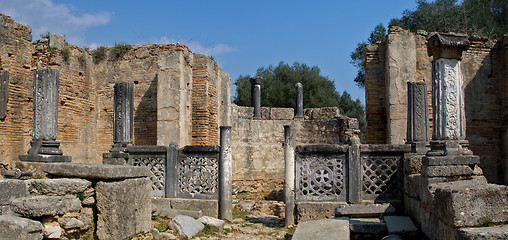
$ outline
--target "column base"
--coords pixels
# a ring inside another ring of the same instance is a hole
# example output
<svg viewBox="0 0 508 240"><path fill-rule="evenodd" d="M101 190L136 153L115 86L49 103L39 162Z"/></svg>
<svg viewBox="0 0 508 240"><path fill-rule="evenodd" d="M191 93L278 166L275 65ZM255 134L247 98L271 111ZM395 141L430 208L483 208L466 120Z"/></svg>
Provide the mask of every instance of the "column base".
<svg viewBox="0 0 508 240"><path fill-rule="evenodd" d="M39 154L37 155L21 155L19 156L19 160L25 162L43 162L47 163L60 162L71 162L72 158L71 156L63 155L49 155Z"/></svg>
<svg viewBox="0 0 508 240"><path fill-rule="evenodd" d="M19 155L19 160L25 162L71 162L72 158L73 157L69 156L63 155L63 152L59 149L60 143L59 141L49 140L31 140L31 147L26 155Z"/></svg>
<svg viewBox="0 0 508 240"><path fill-rule="evenodd" d="M425 154L428 156L450 156L469 155L473 155L472 150L468 149L469 143L467 140L434 140L430 142L430 151Z"/></svg>

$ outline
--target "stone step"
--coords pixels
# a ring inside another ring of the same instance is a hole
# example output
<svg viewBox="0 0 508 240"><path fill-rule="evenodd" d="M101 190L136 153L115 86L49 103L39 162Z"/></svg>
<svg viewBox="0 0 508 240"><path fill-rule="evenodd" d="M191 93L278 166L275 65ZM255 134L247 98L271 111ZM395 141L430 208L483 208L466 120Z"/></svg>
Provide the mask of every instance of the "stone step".
<svg viewBox="0 0 508 240"><path fill-rule="evenodd" d="M387 215L392 215L397 213L396 208L392 204L388 203L380 204L358 205L347 205L339 207L335 209L335 217L346 217L359 218L374 217L378 217L382 215L380 214Z"/></svg>
<svg viewBox="0 0 508 240"><path fill-rule="evenodd" d="M367 234L376 234L374 235L382 234L387 232L387 228L386 225L381 219L377 218L352 218L349 222L350 231L354 233Z"/></svg>
<svg viewBox="0 0 508 240"><path fill-rule="evenodd" d="M508 225L502 225L500 226L485 227L471 228L462 228L458 230L457 239L463 240L470 239L480 239L499 240L503 240L508 239Z"/></svg>
<svg viewBox="0 0 508 240"><path fill-rule="evenodd" d="M304 222L299 223L293 235L292 239L295 240L350 240L349 219L347 218L336 218L334 219L327 219L315 220Z"/></svg>
<svg viewBox="0 0 508 240"><path fill-rule="evenodd" d="M414 224L412 220L407 216L385 216L384 218L388 231L389 234L393 234L400 235L406 237L413 237L417 235L418 233L418 229Z"/></svg>

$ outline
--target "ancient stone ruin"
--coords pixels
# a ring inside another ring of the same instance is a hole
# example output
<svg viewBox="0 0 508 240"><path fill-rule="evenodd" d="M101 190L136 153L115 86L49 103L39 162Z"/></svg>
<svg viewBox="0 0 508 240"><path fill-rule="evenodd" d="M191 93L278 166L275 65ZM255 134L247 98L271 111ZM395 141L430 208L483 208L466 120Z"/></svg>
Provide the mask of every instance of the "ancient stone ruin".
<svg viewBox="0 0 508 240"><path fill-rule="evenodd" d="M180 44L159 44L135 45L122 56L106 53L105 59L99 61L92 53L66 43L63 36L54 33L32 43L30 27L16 23L7 16L0 14L0 185L0 239L191 239L199 234L210 239L282 238L305 239L382 239L504 239L508 238L508 188L505 179L503 108L506 48L503 38L496 43L479 37L448 33L410 33L395 28L390 30L385 42L368 46L366 73L367 143L360 143L358 120L341 115L338 108L304 108L303 84L297 83L294 108L268 108L261 105L262 78L251 78L252 107L238 106L231 103L230 78L211 57L199 54Z"/></svg>

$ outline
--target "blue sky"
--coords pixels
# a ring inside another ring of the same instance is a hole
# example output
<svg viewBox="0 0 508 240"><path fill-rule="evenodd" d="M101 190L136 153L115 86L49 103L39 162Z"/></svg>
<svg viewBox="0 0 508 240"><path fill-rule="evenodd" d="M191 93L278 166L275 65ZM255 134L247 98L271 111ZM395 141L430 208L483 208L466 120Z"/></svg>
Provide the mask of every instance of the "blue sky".
<svg viewBox="0 0 508 240"><path fill-rule="evenodd" d="M193 52L203 53L213 56L227 73L231 74L232 82L241 74L253 75L260 66L276 65L281 61L289 63L298 62L320 67L323 75L333 80L338 91L348 91L354 99L359 98L364 103L364 90L357 87L353 81L357 71L350 63L350 54L359 42L367 39L373 28L381 22L386 26L391 18L400 17L405 9L414 9L416 5L415 0L395 0L315 1L263 0L209 1L195 0L191 1L149 0L145 1L81 0L0 0L0 12L12 16L16 22L31 25L33 32L33 40L39 39L41 33L53 32L65 35L68 42L72 44L94 48L99 45L112 46L117 40L133 44L161 43L165 44L178 42L188 45Z"/></svg>

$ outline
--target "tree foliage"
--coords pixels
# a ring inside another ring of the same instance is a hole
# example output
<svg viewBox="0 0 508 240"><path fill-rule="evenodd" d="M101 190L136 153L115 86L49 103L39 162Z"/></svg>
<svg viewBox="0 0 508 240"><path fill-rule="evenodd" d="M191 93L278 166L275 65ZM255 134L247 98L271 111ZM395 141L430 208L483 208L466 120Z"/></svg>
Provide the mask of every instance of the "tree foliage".
<svg viewBox="0 0 508 240"><path fill-rule="evenodd" d="M305 64L295 63L291 65L281 62L276 66L270 65L266 67L259 67L255 75L262 77L261 86L261 102L262 106L271 107L280 107L291 108L295 107L296 91L295 85L299 82L303 84L304 108L323 107L339 107L342 114L351 117L357 118L359 122L361 133L360 138L365 140L365 132L366 122L365 118L364 107L360 100L352 100L350 94L344 91L342 95L338 93L332 80L327 77L321 75L320 69L316 66L310 67ZM233 102L238 105L243 106L251 106L251 92L250 75L242 75L235 80L236 90L236 95Z"/></svg>
<svg viewBox="0 0 508 240"><path fill-rule="evenodd" d="M461 1L455 0L436 0L434 1L416 0L417 5L414 10L405 10L400 18L395 18L390 20L388 27L398 26L411 31L424 30L430 32L448 32L465 33L471 35L476 35L485 36L491 38L497 38L502 36L508 32L508 0L465 0ZM354 80L360 87L364 87L365 73L365 54L366 44L376 43L369 39L367 42L363 41L358 43L357 47L351 54L351 62L358 70L357 76ZM371 32L371 36L376 36L379 31L378 26ZM382 39L384 38L384 32Z"/></svg>
<svg viewBox="0 0 508 240"><path fill-rule="evenodd" d="M373 44L379 41L383 41L386 33L386 29L381 22L375 28L371 33L367 41L363 41L357 44L356 48L351 54L351 62L358 70L357 75L354 80L356 84L360 87L364 87L365 77L365 64L366 48L368 44Z"/></svg>

